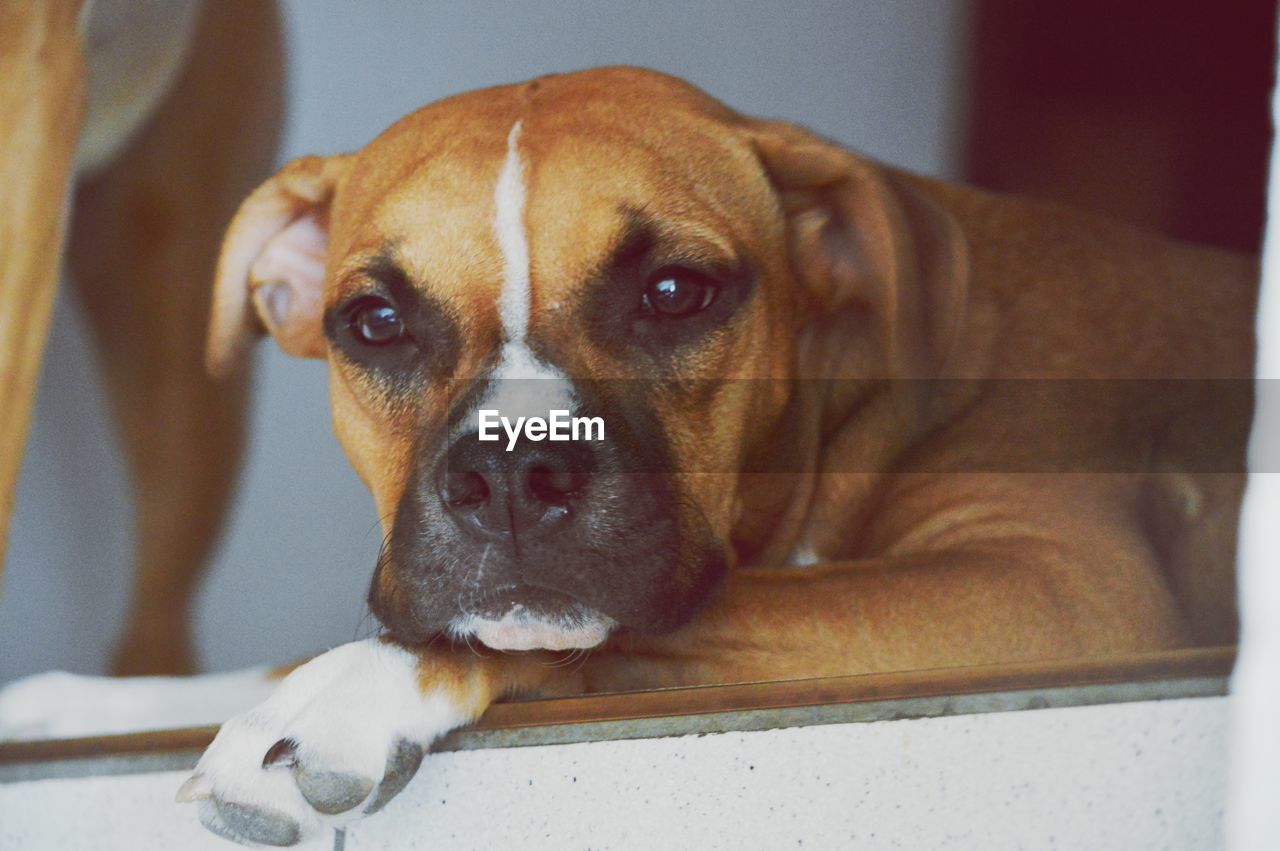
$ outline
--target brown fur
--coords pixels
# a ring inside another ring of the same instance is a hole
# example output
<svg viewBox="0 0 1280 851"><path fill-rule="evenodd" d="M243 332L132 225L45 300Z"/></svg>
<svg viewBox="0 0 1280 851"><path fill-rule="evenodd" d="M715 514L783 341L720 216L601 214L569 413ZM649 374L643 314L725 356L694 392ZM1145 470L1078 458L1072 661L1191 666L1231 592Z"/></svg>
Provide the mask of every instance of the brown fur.
<svg viewBox="0 0 1280 851"><path fill-rule="evenodd" d="M1176 472L1175 448L1197 445L1206 432L1166 411L1164 445L1124 431L1125 400L1101 396L1074 413L1078 430L1035 410L999 383L894 381L878 391L869 379L1249 378L1256 265L1242 258L1182 245L1068 210L917 178L871 162L791 125L742 118L678 80L634 69L603 69L458 96L414 112L351 157L300 161L246 202L227 237L208 352L214 369L227 369L252 336L248 245L260 246L295 216L312 216L329 234L323 302L262 322L293 351L324 355L319 311L342 300L360 263L392 245L413 279L464 319L460 380L487 369L501 340L496 304L503 264L491 232L492 192L512 122L521 118L533 287L530 331L574 378L645 377L591 345L571 320L576 286L618 239L620 205L638 205L705 255L748 252L761 280L760 298L682 366L690 379L844 377L837 392L794 399L726 381L694 408L655 398L682 471L681 484L740 562L713 603L688 625L666 636L618 635L571 673L541 674L542 654L481 659L439 646L422 650L424 678L479 673L490 686L475 692L478 713L490 696L529 686L568 692L841 674L1141 650L1233 641L1231 545L1241 477ZM388 524L406 481L409 442L442 428L441 388L431 387L407 407L389 408L363 375L331 359L332 410L340 439ZM1146 466L1112 472L1004 472L1025 459L1076 457L1097 450L1142 453ZM774 451L781 436L794 455L824 475L737 474L744 461ZM819 566L779 570L798 543L807 543L823 560ZM1173 557L1162 557L1150 530L1174 531Z"/></svg>
<svg viewBox="0 0 1280 851"><path fill-rule="evenodd" d="M1 565L13 500L52 305L65 226L62 204L75 150L76 132L63 132L62 127L78 128L82 116L85 84L83 61L76 44L78 2L6 3L0 12L0 110L7 117L0 127L0 183L5 189L0 215L0 349L0 561Z"/></svg>
<svg viewBox="0 0 1280 851"><path fill-rule="evenodd" d="M273 157L281 107L280 28L274 4L257 0L219 1L205 6L186 65L162 104L109 167L81 181L75 190L67 250L75 283L99 349L136 496L136 574L130 610L115 662L116 673L190 673L195 665L189 644L193 588L222 520L234 481L241 440L247 373L218 384L203 374L200 353L208 312L204 282L214 268L219 233L246 192L268 171ZM80 125L85 88L83 46L76 25L79 2L17 0L0 8L0 111L28 119L0 121L0 165L5 207L0 212L0 539L2 548L60 261L64 220L59 214L72 183L71 161Z"/></svg>

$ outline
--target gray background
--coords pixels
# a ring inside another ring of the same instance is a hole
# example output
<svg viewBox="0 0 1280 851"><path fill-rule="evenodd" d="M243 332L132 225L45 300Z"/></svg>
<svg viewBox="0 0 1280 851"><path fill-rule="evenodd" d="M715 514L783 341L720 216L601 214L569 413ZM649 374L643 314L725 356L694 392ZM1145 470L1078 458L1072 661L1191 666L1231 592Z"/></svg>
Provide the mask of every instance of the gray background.
<svg viewBox="0 0 1280 851"><path fill-rule="evenodd" d="M797 120L878 158L928 173L954 177L963 106L966 4L957 0L846 0L842 2L623 2L350 2L346 0L288 0L284 4L292 88L282 159L305 153L331 153L359 147L397 117L427 102L463 90L593 65L640 64L678 74L746 112ZM203 662L209 670L286 661L351 639L366 627L363 599L379 540L371 500L347 465L330 429L323 364L294 362L266 344L261 349L251 442L238 500L224 540L202 587L195 630ZM17 507L0 601L0 681L49 668L102 673L121 621L128 587L131 513L122 463L96 376L96 364L70 299L62 299L56 312Z"/></svg>

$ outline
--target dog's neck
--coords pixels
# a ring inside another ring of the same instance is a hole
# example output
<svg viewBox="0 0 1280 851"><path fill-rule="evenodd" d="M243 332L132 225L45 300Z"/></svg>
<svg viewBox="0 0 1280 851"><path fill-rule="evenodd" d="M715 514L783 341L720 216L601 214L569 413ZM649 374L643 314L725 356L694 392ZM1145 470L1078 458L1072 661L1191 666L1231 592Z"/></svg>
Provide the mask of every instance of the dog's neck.
<svg viewBox="0 0 1280 851"><path fill-rule="evenodd" d="M863 513L868 500L857 496L871 494L876 470L883 469L884 460L893 458L910 438L904 428L900 440L869 440L894 403L887 382L828 379L804 379L791 382L788 403L773 429L753 445L738 481L738 507L731 539L736 563L745 566L782 566L791 563L798 552L813 550L817 542L809 535L817 514L826 518L832 483L836 483L841 507L849 512L839 524L850 532L858 527L852 521ZM822 460L842 456L838 469ZM833 447L846 454L833 456Z"/></svg>
<svg viewBox="0 0 1280 851"><path fill-rule="evenodd" d="M964 409L980 382L974 380L936 385L933 380L849 377L886 370L847 342L861 331L839 322L825 327L807 329L796 355L797 364L788 404L773 430L752 445L738 487L738 506L731 538L736 564L747 566L783 566L793 563L797 553L817 554L827 558L852 557L860 552L861 529L874 508L877 482L900 466L903 454L925 435L944 427ZM977 379L988 370L989 346L968 342L968 328L964 329L956 358L941 369L942 381L954 377Z"/></svg>

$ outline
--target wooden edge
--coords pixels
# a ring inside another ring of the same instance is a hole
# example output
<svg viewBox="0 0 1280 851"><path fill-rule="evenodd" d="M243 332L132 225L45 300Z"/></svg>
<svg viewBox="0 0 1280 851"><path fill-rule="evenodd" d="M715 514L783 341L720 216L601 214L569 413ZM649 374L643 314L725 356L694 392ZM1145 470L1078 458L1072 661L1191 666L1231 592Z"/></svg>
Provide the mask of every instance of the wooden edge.
<svg viewBox="0 0 1280 851"><path fill-rule="evenodd" d="M690 687L494 704L468 731L480 732L746 711L754 711L928 697L1020 691L1061 687L1229 676L1235 660L1235 647L1213 647L1135 654L793 680ZM204 751L218 727L200 727L84 738L0 743L0 766L104 757L123 757Z"/></svg>

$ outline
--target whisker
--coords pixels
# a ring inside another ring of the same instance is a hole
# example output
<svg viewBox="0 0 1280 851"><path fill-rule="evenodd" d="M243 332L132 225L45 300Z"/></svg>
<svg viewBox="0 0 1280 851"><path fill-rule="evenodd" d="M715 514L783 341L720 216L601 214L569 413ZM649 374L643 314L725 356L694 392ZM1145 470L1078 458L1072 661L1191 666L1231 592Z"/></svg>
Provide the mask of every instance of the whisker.
<svg viewBox="0 0 1280 851"><path fill-rule="evenodd" d="M547 667L558 668L565 667L573 663L581 649L582 648L573 648L564 652L564 657L547 664Z"/></svg>
<svg viewBox="0 0 1280 851"><path fill-rule="evenodd" d="M577 674L585 665L589 657L596 648L583 648L577 664L573 669L571 673Z"/></svg>
<svg viewBox="0 0 1280 851"><path fill-rule="evenodd" d="M370 608L367 597L362 604L363 613L358 620L353 630L353 640L357 640L363 637L371 637L385 632L385 626L378 621ZM390 556L389 552L390 542L390 531L383 534L375 561L375 570L383 565ZM377 518L366 532L365 537L372 532L374 528L385 520L385 516ZM376 625L370 633L362 636L367 624L372 619Z"/></svg>

